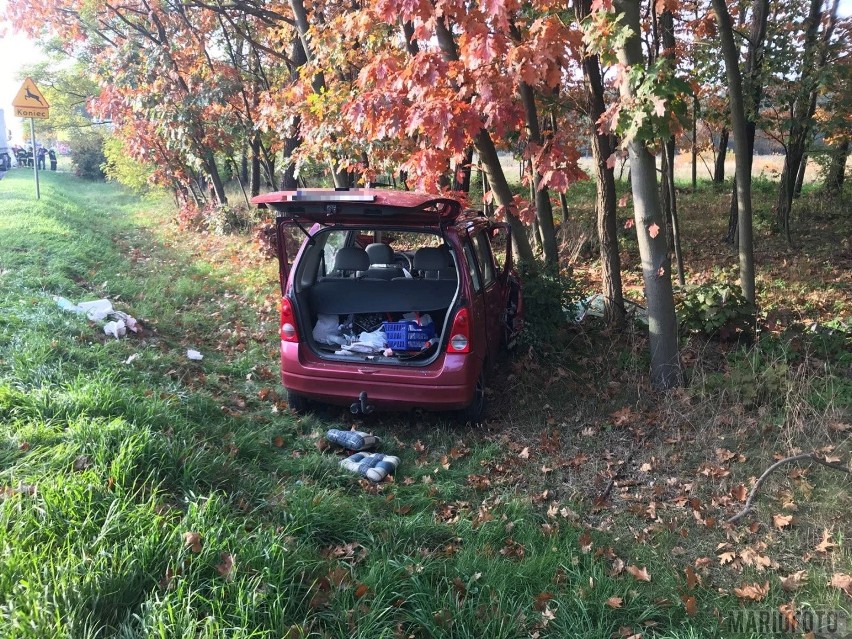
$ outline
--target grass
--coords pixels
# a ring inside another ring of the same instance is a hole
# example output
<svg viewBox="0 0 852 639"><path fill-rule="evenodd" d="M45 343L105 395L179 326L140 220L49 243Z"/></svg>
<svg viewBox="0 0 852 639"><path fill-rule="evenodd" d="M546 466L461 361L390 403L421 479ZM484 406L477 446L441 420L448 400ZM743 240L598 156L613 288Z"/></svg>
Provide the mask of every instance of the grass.
<svg viewBox="0 0 852 639"><path fill-rule="evenodd" d="M732 589L769 580L770 592L750 610L772 610L791 600L799 607L849 610L850 597L826 585L834 573L852 573L847 514L852 506L847 478L816 467L795 475L792 466L768 482L755 515L737 529L720 523L743 504L732 495L771 463L772 453L821 447L849 459L847 360L830 343L823 348L806 336L768 341L751 351L693 340L683 345L693 383L678 393L657 397L644 385L647 343L641 331L615 336L575 328L550 362L534 356L517 357L492 388L493 419L480 428L459 428L440 416L388 413L363 424L330 408L308 418L290 415L277 382L276 268L242 237L178 233L168 202L138 199L112 185L83 183L66 174L43 174L42 201L34 202L29 175L12 170L0 186L0 637L181 637L582 637L641 636L675 638L732 636L725 623L744 603ZM370 485L338 469L338 457L315 446L326 427L372 428L402 460L395 482ZM75 301L106 297L144 323L144 333L118 341L103 335L99 326L56 307L55 294ZM797 592L783 591L780 578L801 569L809 578ZM594 501L617 472L620 479L604 504ZM794 513L792 525L773 527L775 513ZM645 567L652 581L638 581L629 571ZM187 347L204 353L201 363L185 358ZM833 545L817 551L826 529Z"/></svg>

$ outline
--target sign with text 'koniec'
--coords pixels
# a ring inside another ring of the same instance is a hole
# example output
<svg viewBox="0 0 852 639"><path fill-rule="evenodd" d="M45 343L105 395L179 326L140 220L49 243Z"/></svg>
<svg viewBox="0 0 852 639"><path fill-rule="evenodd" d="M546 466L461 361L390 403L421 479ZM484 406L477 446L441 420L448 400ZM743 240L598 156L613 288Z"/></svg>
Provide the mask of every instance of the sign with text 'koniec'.
<svg viewBox="0 0 852 639"><path fill-rule="evenodd" d="M49 104L32 79L28 77L24 81L20 89L12 103L15 109L15 117L21 117L47 119L49 116Z"/></svg>

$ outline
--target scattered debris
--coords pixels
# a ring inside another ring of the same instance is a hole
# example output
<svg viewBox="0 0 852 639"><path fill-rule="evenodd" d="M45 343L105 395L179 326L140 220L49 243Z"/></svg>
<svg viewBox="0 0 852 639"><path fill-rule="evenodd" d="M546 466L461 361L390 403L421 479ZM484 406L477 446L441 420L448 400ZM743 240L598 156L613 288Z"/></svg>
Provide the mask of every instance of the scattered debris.
<svg viewBox="0 0 852 639"><path fill-rule="evenodd" d="M127 332L127 327L124 321L119 319L120 320L107 322L103 328L105 334L113 336L118 339L125 336Z"/></svg>
<svg viewBox="0 0 852 639"><path fill-rule="evenodd" d="M325 436L327 441L352 451L357 452L374 448L381 443L381 438L368 433L354 430L347 431L336 429L330 429Z"/></svg>
<svg viewBox="0 0 852 639"><path fill-rule="evenodd" d="M577 302L574 306L565 310L566 314L570 320L576 323L580 323L588 316L602 318L606 315L604 306L605 298L602 294L595 294ZM624 304L626 316L635 320L644 325L648 326L648 313L646 308L632 301L625 299Z"/></svg>
<svg viewBox="0 0 852 639"><path fill-rule="evenodd" d="M203 356L199 351L192 349L188 349L186 353L187 358L191 360L198 361L203 360Z"/></svg>
<svg viewBox="0 0 852 639"><path fill-rule="evenodd" d="M400 461L398 457L386 455L378 453L356 453L349 457L341 460L340 466L347 470L354 472L371 481L377 483L382 481L390 474L394 473Z"/></svg>
<svg viewBox="0 0 852 639"><path fill-rule="evenodd" d="M103 326L104 334L113 336L118 339L126 335L128 329L136 334L141 330L141 326L135 318L124 312L115 310L110 300L106 299L93 300L76 304L63 297L53 296L54 301L61 309L78 314L85 314L88 320L98 322L111 318L114 318Z"/></svg>

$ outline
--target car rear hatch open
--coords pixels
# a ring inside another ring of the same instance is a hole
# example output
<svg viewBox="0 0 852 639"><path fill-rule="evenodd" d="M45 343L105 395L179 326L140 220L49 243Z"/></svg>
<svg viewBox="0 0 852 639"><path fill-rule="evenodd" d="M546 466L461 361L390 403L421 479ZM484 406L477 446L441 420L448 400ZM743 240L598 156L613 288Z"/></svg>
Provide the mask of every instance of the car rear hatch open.
<svg viewBox="0 0 852 639"><path fill-rule="evenodd" d="M429 226L452 223L462 212L462 205L456 200L412 192L385 191L374 189L353 189L341 190L319 189L302 189L304 190L274 192L254 197L251 202L263 208L271 208L277 212L279 218L302 222L329 224L356 224L360 223Z"/></svg>

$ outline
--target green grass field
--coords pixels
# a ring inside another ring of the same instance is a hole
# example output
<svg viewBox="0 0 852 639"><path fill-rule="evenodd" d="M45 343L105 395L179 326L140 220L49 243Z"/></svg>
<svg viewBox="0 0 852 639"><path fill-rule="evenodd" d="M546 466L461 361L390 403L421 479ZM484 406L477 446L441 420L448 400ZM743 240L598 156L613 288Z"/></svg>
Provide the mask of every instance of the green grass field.
<svg viewBox="0 0 852 639"><path fill-rule="evenodd" d="M849 431L843 428L842 377L827 360L781 371L784 354L729 354L699 370L701 382L671 398L653 398L637 381L642 375L641 335L604 348L594 335L577 337L577 366L554 369L522 357L492 395L496 417L481 428L459 427L440 416L387 414L367 423L402 460L396 480L373 486L339 469L337 456L315 446L325 428L352 426L351 418L329 409L307 418L293 417L282 400L277 371L277 288L275 263L260 259L248 240L177 233L168 201L142 200L110 184L83 183L66 174L43 174L42 200L35 202L30 174L13 170L0 183L0 635L3 639L173 637L285 638L322 637L404 638L625 637L689 638L766 636L758 631L733 632L729 622L736 610L775 611L784 603L820 610L850 610L850 595L827 584L834 574L851 574L849 478L816 468L798 477L782 471L762 497L756 526L726 527L720 521L743 505L730 495L772 461L772 451L818 443L849 459ZM76 301L106 297L144 323L144 333L118 341L105 336L98 325L56 307L55 294ZM595 504L594 498L615 474L624 479L608 504ZM766 582L769 591L752 603L732 590ZM784 590L782 578L804 569L798 590ZM771 400L745 397L749 383L763 392L771 382ZM796 515L784 529L773 526L772 513ZM203 352L203 362L188 360L187 347ZM779 510L788 493L797 510ZM785 417L795 409L805 425ZM725 459L728 448L746 455Z"/></svg>

